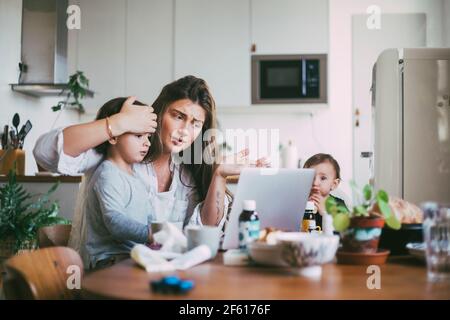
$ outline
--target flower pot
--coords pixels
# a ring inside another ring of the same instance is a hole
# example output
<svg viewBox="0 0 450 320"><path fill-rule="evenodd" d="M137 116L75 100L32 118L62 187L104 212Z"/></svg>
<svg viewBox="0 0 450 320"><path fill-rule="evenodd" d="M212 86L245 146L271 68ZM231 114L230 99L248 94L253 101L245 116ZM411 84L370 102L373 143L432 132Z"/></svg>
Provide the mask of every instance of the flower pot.
<svg viewBox="0 0 450 320"><path fill-rule="evenodd" d="M343 246L341 251L349 252L368 253L372 254L377 252L380 236L385 222L383 218L363 217L359 217L350 219L350 228L343 233L342 242Z"/></svg>

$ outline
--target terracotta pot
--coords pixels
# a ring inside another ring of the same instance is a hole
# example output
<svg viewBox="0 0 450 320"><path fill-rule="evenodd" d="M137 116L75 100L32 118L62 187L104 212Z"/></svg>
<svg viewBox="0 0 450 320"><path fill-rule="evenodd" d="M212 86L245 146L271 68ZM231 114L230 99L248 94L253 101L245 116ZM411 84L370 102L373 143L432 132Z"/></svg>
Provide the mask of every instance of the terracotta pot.
<svg viewBox="0 0 450 320"><path fill-rule="evenodd" d="M343 246L342 250L346 252L371 253L376 253L378 249L379 240L381 233L383 227L385 222L383 218L371 218L360 217L356 218L352 218L350 222L350 227L343 234L342 242Z"/></svg>

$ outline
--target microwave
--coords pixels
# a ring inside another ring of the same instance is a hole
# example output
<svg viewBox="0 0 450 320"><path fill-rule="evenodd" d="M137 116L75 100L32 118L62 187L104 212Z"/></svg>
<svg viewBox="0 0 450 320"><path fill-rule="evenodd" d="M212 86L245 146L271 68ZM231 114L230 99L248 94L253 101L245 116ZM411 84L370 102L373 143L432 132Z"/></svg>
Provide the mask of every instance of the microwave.
<svg viewBox="0 0 450 320"><path fill-rule="evenodd" d="M251 70L252 104L283 103L327 103L327 54L304 54L300 55L253 55L251 58Z"/></svg>

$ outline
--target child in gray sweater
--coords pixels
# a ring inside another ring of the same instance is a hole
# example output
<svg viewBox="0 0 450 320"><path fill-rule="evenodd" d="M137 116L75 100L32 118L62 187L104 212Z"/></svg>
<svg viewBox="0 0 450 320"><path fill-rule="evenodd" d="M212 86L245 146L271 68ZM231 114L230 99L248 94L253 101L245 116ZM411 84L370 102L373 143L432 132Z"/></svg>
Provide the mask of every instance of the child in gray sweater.
<svg viewBox="0 0 450 320"><path fill-rule="evenodd" d="M105 119L105 125L110 135L110 140L96 147L96 151L104 156L104 160L98 167L92 177L88 186L88 196L85 203L86 209L86 227L82 235L81 253L86 268L99 268L113 264L128 257L131 249L135 243L149 243L149 222L152 218L152 210L145 184L133 170L133 164L138 163L146 158L150 146L149 133L139 134L126 133L114 138L109 130L109 116L119 113L125 98L117 98L106 103L98 112L97 119Z"/></svg>

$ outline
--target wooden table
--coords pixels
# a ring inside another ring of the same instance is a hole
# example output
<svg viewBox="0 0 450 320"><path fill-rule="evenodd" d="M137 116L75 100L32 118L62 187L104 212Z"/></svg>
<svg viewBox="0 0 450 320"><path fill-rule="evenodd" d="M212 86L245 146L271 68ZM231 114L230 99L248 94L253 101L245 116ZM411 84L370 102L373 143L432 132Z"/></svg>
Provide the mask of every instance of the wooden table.
<svg viewBox="0 0 450 320"><path fill-rule="evenodd" d="M363 266L332 264L323 266L322 279L314 280L295 275L291 270L252 266L245 266L239 267L223 265L221 253L213 261L201 264L186 271L177 273L180 277L195 280L195 287L189 294L181 296L154 294L149 288L149 280L158 279L163 275L148 273L135 264L130 258L112 267L89 274L83 279L82 286L83 298L131 299L264 299L414 299L450 299L450 283L431 283L427 282L425 265L411 257L397 258L391 258L387 264L380 266L381 274L381 289L367 289L367 279L372 274L367 274L367 267Z"/></svg>

